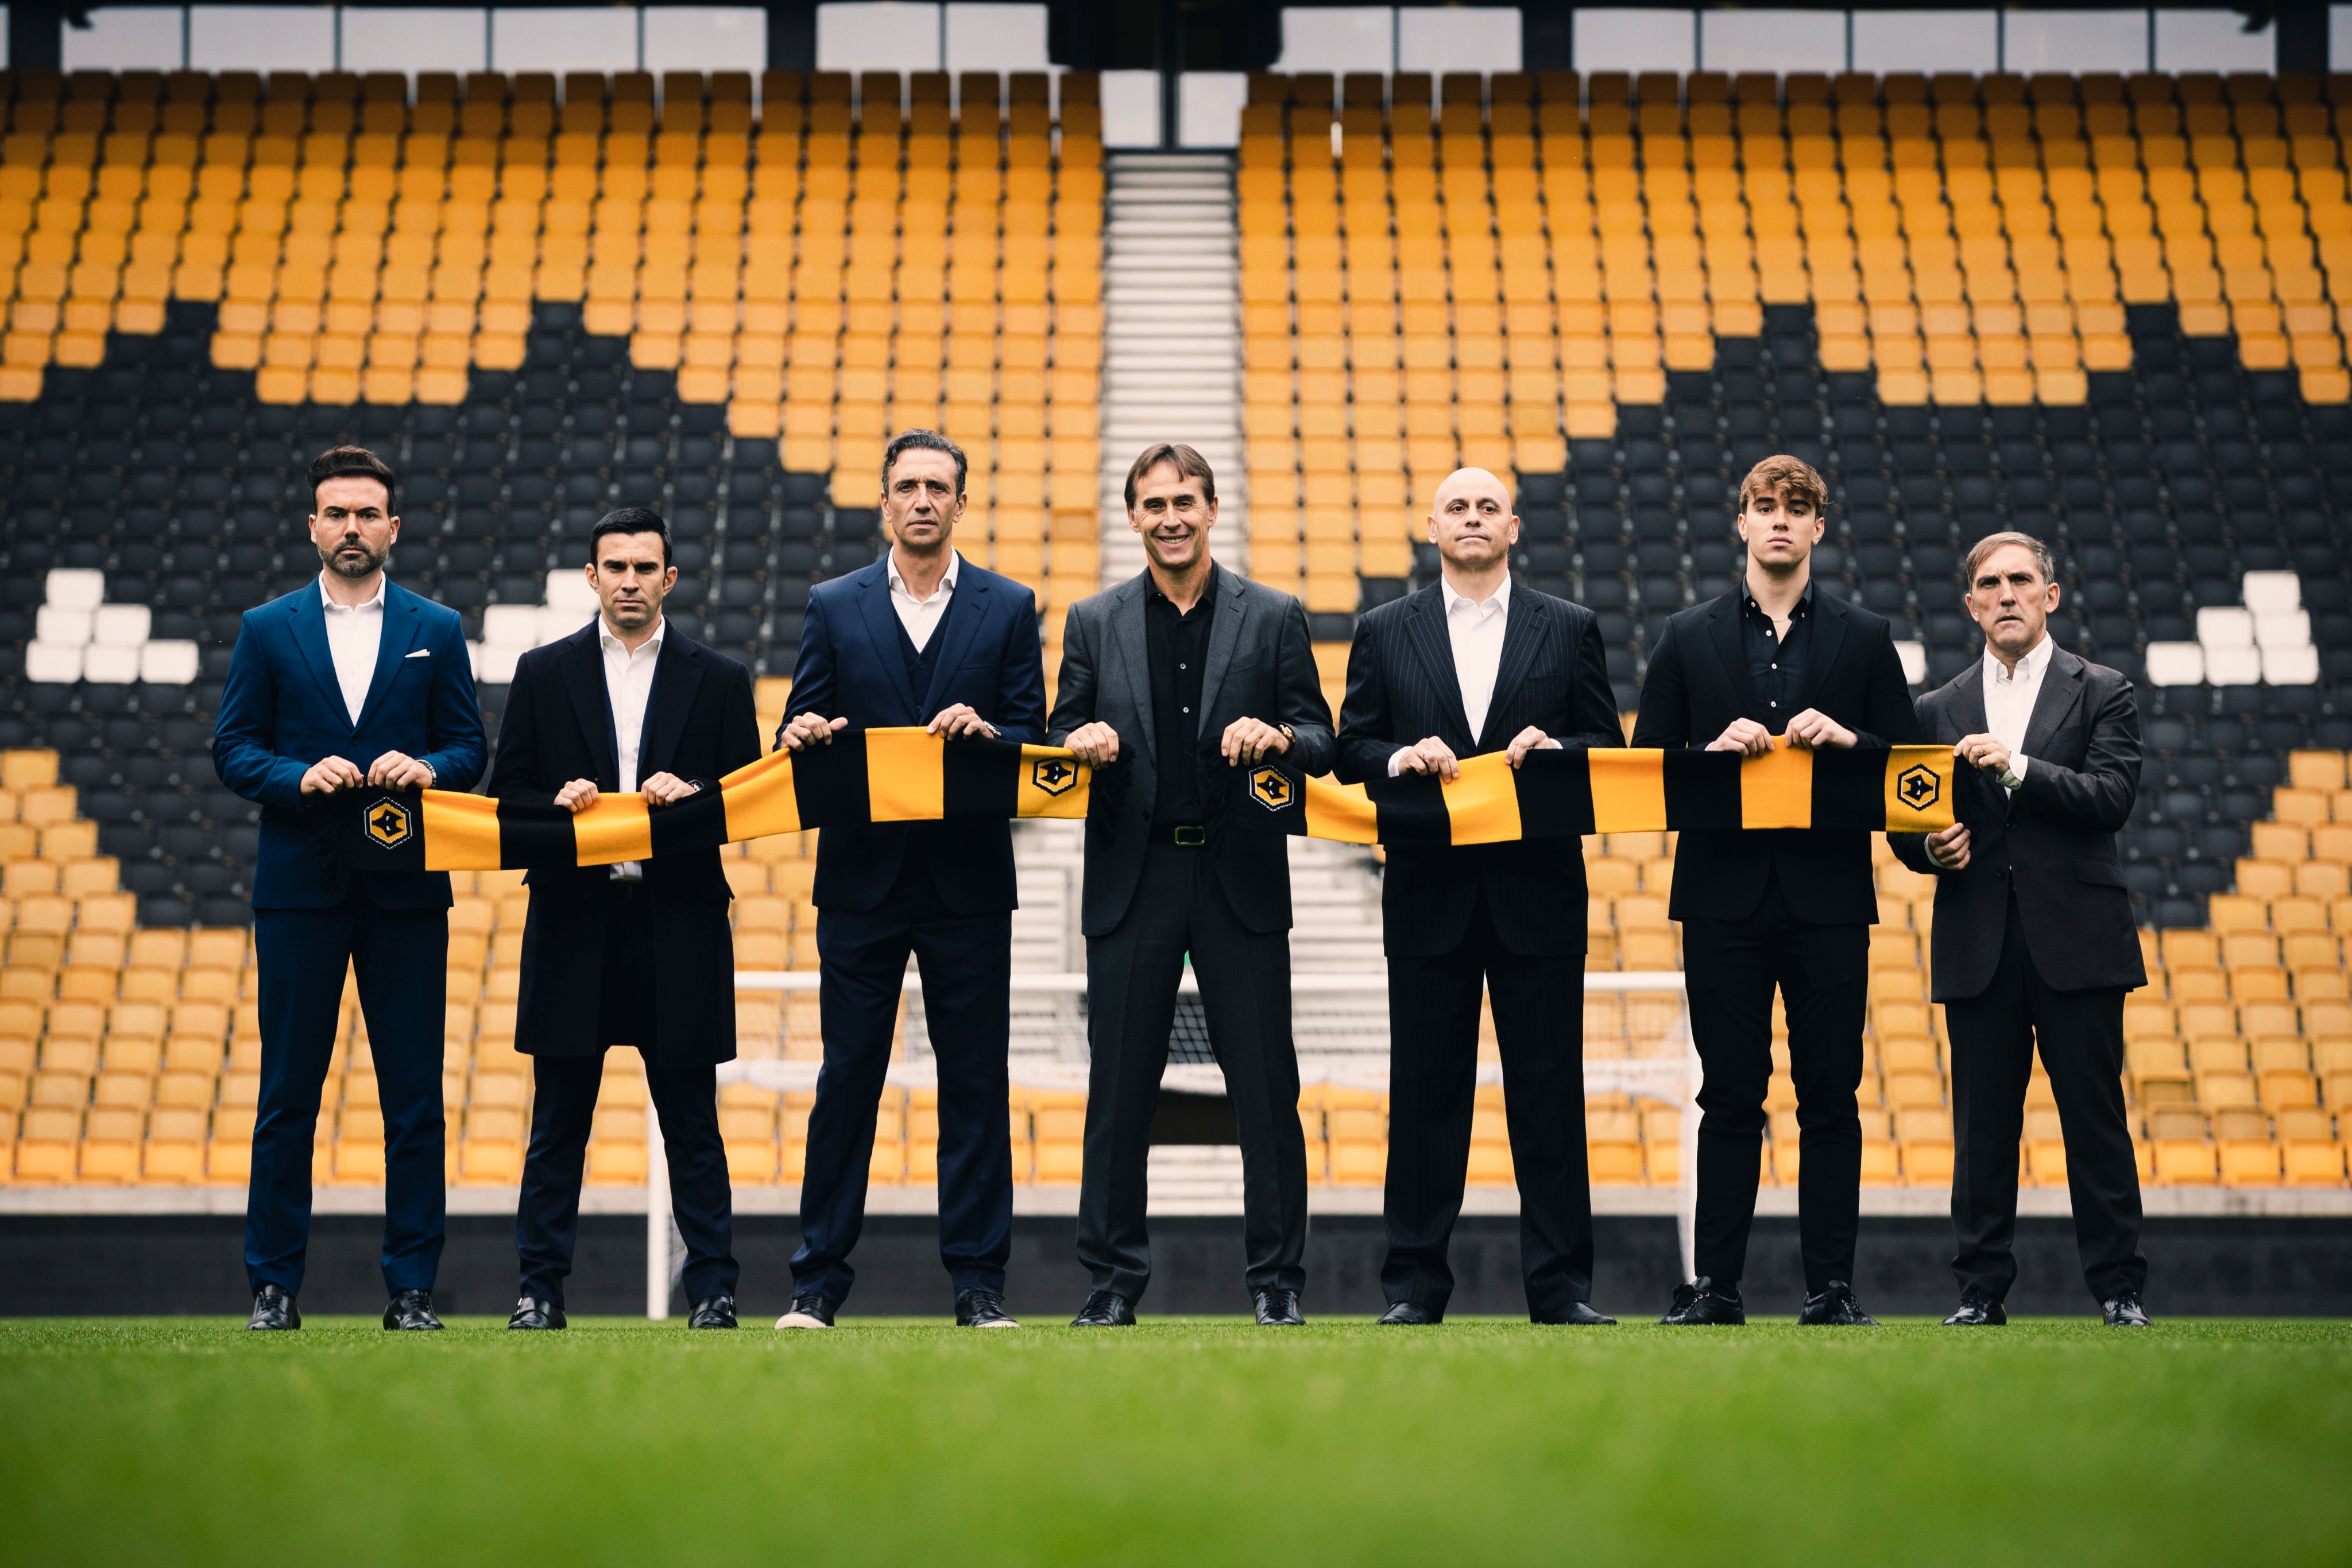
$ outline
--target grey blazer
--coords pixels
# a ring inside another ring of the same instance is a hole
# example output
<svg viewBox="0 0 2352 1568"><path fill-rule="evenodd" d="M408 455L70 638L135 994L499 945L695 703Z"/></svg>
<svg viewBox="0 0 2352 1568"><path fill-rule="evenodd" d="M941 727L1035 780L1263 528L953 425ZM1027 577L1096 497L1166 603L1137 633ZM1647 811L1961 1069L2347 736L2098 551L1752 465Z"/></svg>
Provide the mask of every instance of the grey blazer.
<svg viewBox="0 0 2352 1568"><path fill-rule="evenodd" d="M1149 573L1074 603L1067 613L1063 660L1046 743L1060 746L1070 733L1091 722L1108 723L1119 736L1122 779L1098 783L1087 823L1082 928L1088 937L1110 935L1126 915L1140 870L1155 802L1159 765L1144 616ZM1199 737L1213 746L1231 723L1244 717L1292 726L1296 737L1288 758L1312 776L1329 772L1336 754L1331 717L1321 690L1304 609L1297 599L1222 569L1204 678ZM1271 833L1221 831L1205 849L1239 917L1253 931L1287 930L1292 923L1286 837Z"/></svg>

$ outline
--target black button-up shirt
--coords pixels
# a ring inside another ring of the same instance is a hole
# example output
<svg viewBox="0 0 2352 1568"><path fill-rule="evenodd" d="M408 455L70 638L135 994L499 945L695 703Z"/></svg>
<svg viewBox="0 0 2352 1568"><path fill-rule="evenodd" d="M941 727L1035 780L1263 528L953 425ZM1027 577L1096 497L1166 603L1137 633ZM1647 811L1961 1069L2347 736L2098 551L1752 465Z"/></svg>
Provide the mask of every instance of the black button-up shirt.
<svg viewBox="0 0 2352 1568"><path fill-rule="evenodd" d="M1750 678L1759 711L1750 715L1777 736L1784 731L1788 720L1798 711L1807 670L1815 587L1809 581L1791 612L1786 638L1777 637L1772 621L1744 585L1741 591L1742 622Z"/></svg>
<svg viewBox="0 0 2352 1568"><path fill-rule="evenodd" d="M1220 580L1219 569L1213 564L1205 591L1189 612L1181 612L1152 583L1146 588L1147 647L1154 718L1158 783L1152 822L1154 829L1203 821L1198 749L1204 672Z"/></svg>

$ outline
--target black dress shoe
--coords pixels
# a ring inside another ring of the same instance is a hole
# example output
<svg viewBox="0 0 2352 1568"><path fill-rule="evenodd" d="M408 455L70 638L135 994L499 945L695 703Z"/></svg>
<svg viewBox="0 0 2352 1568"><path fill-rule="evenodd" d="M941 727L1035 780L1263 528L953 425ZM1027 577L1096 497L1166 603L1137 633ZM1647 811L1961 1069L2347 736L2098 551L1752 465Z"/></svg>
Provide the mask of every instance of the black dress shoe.
<svg viewBox="0 0 2352 1568"><path fill-rule="evenodd" d="M1860 1305L1849 1282L1832 1280L1822 1291L1808 1296L1798 1317L1798 1324L1807 1326L1880 1326Z"/></svg>
<svg viewBox="0 0 2352 1568"><path fill-rule="evenodd" d="M978 1328L1018 1328L1018 1322L1004 1310L1002 1293L982 1289L972 1289L958 1293L955 1302L957 1326Z"/></svg>
<svg viewBox="0 0 2352 1568"><path fill-rule="evenodd" d="M1391 1303L1375 1321L1375 1326L1414 1326L1435 1325L1442 1322L1443 1312L1433 1312L1414 1302L1406 1301Z"/></svg>
<svg viewBox="0 0 2352 1568"><path fill-rule="evenodd" d="M1533 1322L1559 1325L1581 1326L1615 1326L1617 1320L1597 1311L1585 1302L1573 1302L1565 1315L1555 1318L1530 1318Z"/></svg>
<svg viewBox="0 0 2352 1568"><path fill-rule="evenodd" d="M2136 1291L2126 1291L2103 1303L2105 1326L2143 1328L2152 1326L2152 1321Z"/></svg>
<svg viewBox="0 0 2352 1568"><path fill-rule="evenodd" d="M283 1331L299 1330L301 1326L300 1315L294 1297L282 1288L274 1284L266 1284L257 1292L247 1327L249 1331Z"/></svg>
<svg viewBox="0 0 2352 1568"><path fill-rule="evenodd" d="M1698 1276L1694 1281L1675 1287L1669 1312L1659 1321L1663 1326L1737 1326L1746 1324L1744 1303L1735 1285L1719 1285L1708 1276Z"/></svg>
<svg viewBox="0 0 2352 1568"><path fill-rule="evenodd" d="M1282 1288L1273 1288L1254 1292L1256 1323L1262 1326L1305 1326L1306 1321L1300 1308L1298 1292Z"/></svg>
<svg viewBox="0 0 2352 1568"><path fill-rule="evenodd" d="M1071 1322L1071 1327L1108 1327L1134 1326L1137 1321L1134 1303L1118 1293L1108 1291L1094 1291L1089 1296L1082 1311Z"/></svg>
<svg viewBox="0 0 2352 1568"><path fill-rule="evenodd" d="M805 1291L795 1294L787 1312L781 1316L774 1326L778 1329L832 1329L835 1325L835 1303L815 1291Z"/></svg>
<svg viewBox="0 0 2352 1568"><path fill-rule="evenodd" d="M695 1304L688 1322L688 1329L734 1330L738 1327L734 1298L730 1294L718 1294Z"/></svg>
<svg viewBox="0 0 2352 1568"><path fill-rule="evenodd" d="M510 1330L562 1330L568 1325L563 1307L549 1300L523 1295L519 1299L507 1326Z"/></svg>
<svg viewBox="0 0 2352 1568"><path fill-rule="evenodd" d="M1972 1287L1964 1291L1958 1310L1942 1321L1942 1326L2001 1326L2007 1323L2004 1303L1984 1291Z"/></svg>
<svg viewBox="0 0 2352 1568"><path fill-rule="evenodd" d="M430 1290L412 1289L395 1291L383 1315L383 1327L389 1331L438 1331L445 1327L432 1311Z"/></svg>

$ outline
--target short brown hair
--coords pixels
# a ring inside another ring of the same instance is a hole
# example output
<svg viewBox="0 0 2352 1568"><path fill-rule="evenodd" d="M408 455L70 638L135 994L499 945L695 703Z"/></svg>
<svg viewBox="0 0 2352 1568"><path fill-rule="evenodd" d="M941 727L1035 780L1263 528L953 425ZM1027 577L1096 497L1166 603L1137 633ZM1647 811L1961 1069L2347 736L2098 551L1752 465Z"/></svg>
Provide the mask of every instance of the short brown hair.
<svg viewBox="0 0 2352 1568"><path fill-rule="evenodd" d="M2024 548L2032 553L2045 582L2055 582L2054 559L2048 547L2037 538L2021 531L2002 531L1989 535L1969 549L1963 566L1963 587L1972 591L1978 569L1990 555L2002 549L2013 546Z"/></svg>
<svg viewBox="0 0 2352 1568"><path fill-rule="evenodd" d="M1124 492L1126 505L1131 509L1135 504L1137 489L1140 478L1153 468L1163 464L1174 465L1181 476L1202 481L1205 500L1213 502L1216 499L1213 474L1210 465L1198 450L1189 444L1160 443L1147 447L1133 463L1127 477Z"/></svg>
<svg viewBox="0 0 2352 1568"><path fill-rule="evenodd" d="M1790 498L1809 501L1818 516L1825 509L1826 486L1819 473L1809 464L1789 454L1768 456L1753 466L1741 484L1738 510L1744 515L1752 496L1785 489Z"/></svg>
<svg viewBox="0 0 2352 1568"><path fill-rule="evenodd" d="M397 515L394 503L396 482L394 472L376 453L357 445L341 445L325 450L310 466L309 476L315 508L317 488L328 480L341 477L364 477L379 481L386 490L386 515Z"/></svg>

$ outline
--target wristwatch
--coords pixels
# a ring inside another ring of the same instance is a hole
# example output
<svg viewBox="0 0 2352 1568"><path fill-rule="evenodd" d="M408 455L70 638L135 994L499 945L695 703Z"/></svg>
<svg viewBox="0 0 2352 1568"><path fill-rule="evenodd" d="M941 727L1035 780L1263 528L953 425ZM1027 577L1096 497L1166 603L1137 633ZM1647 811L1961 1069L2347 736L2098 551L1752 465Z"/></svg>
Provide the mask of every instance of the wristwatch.
<svg viewBox="0 0 2352 1568"><path fill-rule="evenodd" d="M1275 727L1283 737L1286 743L1295 743L1296 737L1296 732L1292 726L1286 723L1281 723Z"/></svg>
<svg viewBox="0 0 2352 1568"><path fill-rule="evenodd" d="M2013 758L2011 763L2005 764L1998 781L2005 790L2013 791L2021 787L2022 778L2014 770Z"/></svg>

